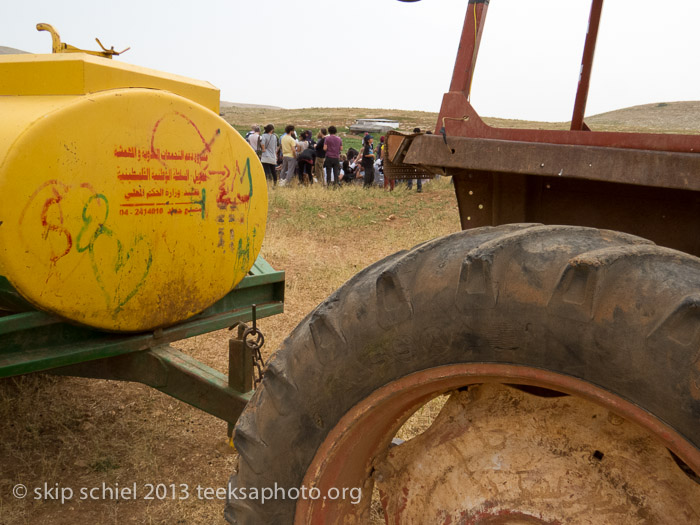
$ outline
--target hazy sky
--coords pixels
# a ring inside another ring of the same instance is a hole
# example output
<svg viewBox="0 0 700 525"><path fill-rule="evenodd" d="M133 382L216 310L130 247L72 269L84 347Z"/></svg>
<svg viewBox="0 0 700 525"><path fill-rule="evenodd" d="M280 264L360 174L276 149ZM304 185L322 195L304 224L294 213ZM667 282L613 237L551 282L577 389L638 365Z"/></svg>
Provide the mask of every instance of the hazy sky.
<svg viewBox="0 0 700 525"><path fill-rule="evenodd" d="M115 2L36 0L12 1L0 0L0 44L38 53L51 51L50 36L35 30L36 22L52 23L67 44L96 49L95 37L118 50L131 46L131 50L117 60L205 80L219 88L223 100L296 108L307 107L371 107L437 111L449 85L468 0L424 0L410 4L393 0L325 0L301 2L286 0L122 0ZM471 102L482 116L561 121L570 120L591 0L491 0L472 92ZM644 103L680 100L700 100L700 1L608 0L604 7L587 115Z"/></svg>

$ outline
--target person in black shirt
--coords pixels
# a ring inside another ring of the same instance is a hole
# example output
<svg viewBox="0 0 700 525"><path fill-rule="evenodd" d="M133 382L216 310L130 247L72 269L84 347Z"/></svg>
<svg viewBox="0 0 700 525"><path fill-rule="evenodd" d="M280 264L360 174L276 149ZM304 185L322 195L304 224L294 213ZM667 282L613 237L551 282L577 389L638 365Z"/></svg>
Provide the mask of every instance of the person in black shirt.
<svg viewBox="0 0 700 525"><path fill-rule="evenodd" d="M316 156L316 160L314 166L314 177L323 184L325 184L324 165L326 154L324 148L325 137L329 134L326 128L321 128L317 136L318 141L317 141L315 146Z"/></svg>
<svg viewBox="0 0 700 525"><path fill-rule="evenodd" d="M317 153L315 148L309 147L301 152L297 157L300 183L305 184L313 184L313 170L315 163Z"/></svg>
<svg viewBox="0 0 700 525"><path fill-rule="evenodd" d="M371 187L374 181L374 164L375 158L373 141L373 137L370 135L366 135L364 141L362 152L362 164L364 171L364 187L366 188Z"/></svg>

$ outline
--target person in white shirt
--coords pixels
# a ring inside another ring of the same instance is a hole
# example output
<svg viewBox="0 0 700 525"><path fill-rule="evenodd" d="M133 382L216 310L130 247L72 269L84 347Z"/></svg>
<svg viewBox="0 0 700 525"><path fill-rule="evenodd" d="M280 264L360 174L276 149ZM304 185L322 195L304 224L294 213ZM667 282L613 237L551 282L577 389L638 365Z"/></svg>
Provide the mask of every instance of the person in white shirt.
<svg viewBox="0 0 700 525"><path fill-rule="evenodd" d="M260 139L260 127L256 125L252 127L252 132L247 138L248 142L255 151L258 151L258 143Z"/></svg>

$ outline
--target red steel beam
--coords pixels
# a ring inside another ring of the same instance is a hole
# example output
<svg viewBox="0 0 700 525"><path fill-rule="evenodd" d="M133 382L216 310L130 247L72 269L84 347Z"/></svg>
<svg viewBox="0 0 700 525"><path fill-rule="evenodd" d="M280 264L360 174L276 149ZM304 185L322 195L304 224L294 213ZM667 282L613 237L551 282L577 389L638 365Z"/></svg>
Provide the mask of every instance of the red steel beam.
<svg viewBox="0 0 700 525"><path fill-rule="evenodd" d="M581 69L571 124L571 130L584 130L584 117L589 89L592 68L601 16L603 4L603 0L593 0L590 13L589 22L581 65Z"/></svg>
<svg viewBox="0 0 700 525"><path fill-rule="evenodd" d="M464 92L468 98L469 94L483 29L488 7L489 0L469 0L467 12L459 46L451 84L450 91L459 91Z"/></svg>
<svg viewBox="0 0 700 525"><path fill-rule="evenodd" d="M552 130L497 128L487 125L475 111L469 100L469 93L488 6L488 0L470 0L467 11L449 93L444 95L435 131L439 133L444 129L447 136L454 136L513 141L636 149L693 153L700 153L700 135L663 134L658 133L598 132L587 131L583 122L595 46L602 9L603 0L592 0L591 13L574 111L571 130Z"/></svg>

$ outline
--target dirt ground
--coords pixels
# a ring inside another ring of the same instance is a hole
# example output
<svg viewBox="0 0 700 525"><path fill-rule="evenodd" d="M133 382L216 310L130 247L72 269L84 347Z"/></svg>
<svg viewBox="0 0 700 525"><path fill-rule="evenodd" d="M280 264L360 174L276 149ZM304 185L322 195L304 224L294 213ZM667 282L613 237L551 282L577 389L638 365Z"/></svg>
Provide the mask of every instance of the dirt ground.
<svg viewBox="0 0 700 525"><path fill-rule="evenodd" d="M222 523L223 501L217 499L213 489L224 487L236 464L237 456L227 443L226 423L147 387L135 384L34 374L0 381L0 525L51 523L56 525L91 524L180 524ZM366 191L354 187L342 192L329 192L319 188L284 188L271 191L268 230L262 254L275 268L286 270L285 314L260 321L268 341L263 352L267 358L301 319L348 278L367 265L391 253L460 229L455 198L448 178L426 184L422 195L399 186L391 195L379 189ZM681 102L632 108L586 119L593 129L619 130L642 129L698 131L700 103ZM255 109L226 108L226 119L242 124L303 119L302 126L323 122L345 122L337 112L298 110L268 110L280 113L253 116ZM228 331L220 331L178 342L174 346L218 370L226 371ZM402 127L431 127L435 114L395 115L389 112L359 114L353 110L342 110L346 120L374 116L402 118ZM523 127L522 122L487 119L493 125ZM563 127L555 123L546 127Z"/></svg>
<svg viewBox="0 0 700 525"><path fill-rule="evenodd" d="M59 525L89 524L182 524L223 523L223 503L209 489L224 487L235 467L237 456L227 443L226 423L150 388L138 384L34 374L0 381L0 525L51 523ZM267 340L264 355L268 357L298 322L337 287L366 265L391 253L459 229L455 198L448 179L426 184L422 195L400 188L390 194L379 189L330 192L321 188L283 188L271 191L268 230L262 254L275 268L286 270L285 314L260 321ZM226 371L229 332L224 330L178 342L173 345L218 370ZM12 495L19 483L26 487L28 494L21 499Z"/></svg>

